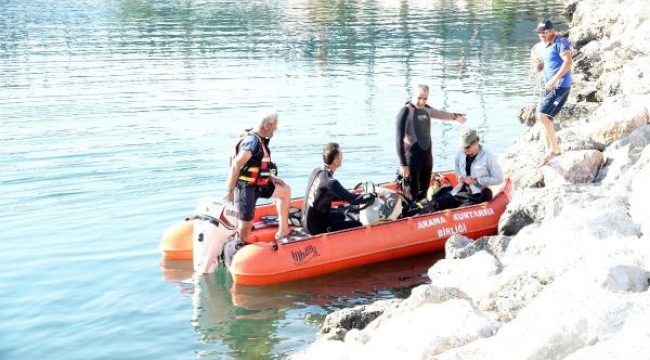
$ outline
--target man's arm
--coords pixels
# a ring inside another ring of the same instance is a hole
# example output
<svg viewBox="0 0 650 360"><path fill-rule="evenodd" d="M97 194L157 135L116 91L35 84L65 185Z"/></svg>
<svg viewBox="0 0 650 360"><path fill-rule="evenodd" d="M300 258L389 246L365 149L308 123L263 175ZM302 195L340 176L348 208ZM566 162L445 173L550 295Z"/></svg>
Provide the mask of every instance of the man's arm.
<svg viewBox="0 0 650 360"><path fill-rule="evenodd" d="M463 165L461 165L461 160L464 155L459 152L456 155L454 163L454 170L457 180L458 183L462 183L464 179L463 175L463 171L461 171Z"/></svg>
<svg viewBox="0 0 650 360"><path fill-rule="evenodd" d="M486 160L486 164L488 175L478 178L477 179L480 185L485 186L483 187L499 184L503 182L504 178L503 172L498 162L497 157L493 154L489 153Z"/></svg>
<svg viewBox="0 0 650 360"><path fill-rule="evenodd" d="M566 40L562 40L562 46L560 50L560 56L563 61L562 65L558 71L546 84L546 89L555 89L562 78L567 72L571 70L572 66L572 55L570 47L567 41L565 44Z"/></svg>
<svg viewBox="0 0 650 360"><path fill-rule="evenodd" d="M233 197L233 193L239 173L243 166L249 161L252 156L252 152L245 150L241 150L233 160L228 177L226 184L227 185L228 193L225 197L232 202Z"/></svg>
<svg viewBox="0 0 650 360"><path fill-rule="evenodd" d="M399 112L396 117L396 149L401 167L407 165L406 159L406 155L404 151L403 143L405 135L406 123L408 111L408 107L404 106Z"/></svg>
<svg viewBox="0 0 650 360"><path fill-rule="evenodd" d="M346 202L350 204L355 205L366 204L372 201L374 202L375 198L374 194L366 193L362 193L358 194L350 192L341 185L339 181L335 179L331 179L330 188L337 198Z"/></svg>
<svg viewBox="0 0 650 360"><path fill-rule="evenodd" d="M459 113L452 113L436 109L432 107L428 107L430 117L433 118L443 120L449 120L456 121L462 124L467 121L465 114Z"/></svg>
<svg viewBox="0 0 650 360"><path fill-rule="evenodd" d="M563 63L558 72L555 76L558 80L562 78L572 67L572 54L570 49L568 49L561 53L560 55L561 59L562 57Z"/></svg>

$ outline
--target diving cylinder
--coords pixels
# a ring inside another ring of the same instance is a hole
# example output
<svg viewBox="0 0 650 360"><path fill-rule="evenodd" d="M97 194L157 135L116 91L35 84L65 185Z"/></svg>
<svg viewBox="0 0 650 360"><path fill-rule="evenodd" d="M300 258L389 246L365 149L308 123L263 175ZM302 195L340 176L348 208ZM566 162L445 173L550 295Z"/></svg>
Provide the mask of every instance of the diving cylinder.
<svg viewBox="0 0 650 360"><path fill-rule="evenodd" d="M229 239L237 230L237 221L236 212L233 204L228 202L222 203L218 200L212 197L208 197L201 200L197 206L193 222L193 260L195 273L210 273L214 272L219 263L219 259L226 243Z"/></svg>
<svg viewBox="0 0 650 360"><path fill-rule="evenodd" d="M395 192L389 191L381 195L383 202L379 212L379 220L397 220L401 214L403 209L401 196Z"/></svg>
<svg viewBox="0 0 650 360"><path fill-rule="evenodd" d="M383 201L378 195L375 199L373 204L359 212L359 220L364 226L372 224L379 221L379 209L381 208Z"/></svg>
<svg viewBox="0 0 650 360"><path fill-rule="evenodd" d="M369 225L381 221L392 220L396 220L402 212L402 204L400 195L391 190L383 188L377 188L376 191L377 197L372 205L365 209L360 211L359 218L363 225Z"/></svg>

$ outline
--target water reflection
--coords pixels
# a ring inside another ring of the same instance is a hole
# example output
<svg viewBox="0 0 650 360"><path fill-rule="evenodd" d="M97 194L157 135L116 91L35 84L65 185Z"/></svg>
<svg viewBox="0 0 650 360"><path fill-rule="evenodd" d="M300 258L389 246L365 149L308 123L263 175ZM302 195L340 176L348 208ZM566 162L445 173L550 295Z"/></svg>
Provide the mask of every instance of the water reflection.
<svg viewBox="0 0 650 360"><path fill-rule="evenodd" d="M221 267L213 276L200 275L195 278L196 284L192 298L193 310L192 324L200 337L200 341L210 344L225 345L230 349L230 354L236 358L261 359L271 358L274 346L280 341L276 335L278 325L283 319L283 313L279 309L261 310L251 310L234 305L229 291L230 275Z"/></svg>
<svg viewBox="0 0 650 360"><path fill-rule="evenodd" d="M363 304L379 299L404 298L408 296L412 288L427 281L426 273L429 267L445 254L437 252L352 269L310 279L268 286L233 286L230 274L221 267L214 274L194 276L191 261L168 261L161 264L164 280L177 284L181 293L192 297L193 313L191 322L203 342L211 344L216 348L227 346L229 354L235 358L272 358L280 339L284 339L282 328L288 318L303 317L304 325L314 327L311 334L286 333L286 337L304 336L293 341L304 343L312 341L317 328L323 321L327 313L337 309Z"/></svg>
<svg viewBox="0 0 650 360"><path fill-rule="evenodd" d="M2 11L9 18L0 23L0 29L8 41L1 42L4 49L28 48L39 44L29 43L30 35L39 30L31 25L45 21L66 26L67 31L57 35L68 41L67 47L72 53L81 46L88 46L89 35L78 37L84 29L109 32L100 46L115 50L133 51L135 46L152 53L186 52L186 55L213 54L227 57L229 52L248 52L254 56L293 59L300 57L316 59L323 63L344 61L348 63L373 61L388 54L401 56L406 70L417 54L426 56L431 49L442 57L457 60L470 54L468 46L477 46L476 42L489 38L498 46L501 58L505 59L516 55L511 51L520 42L529 42L515 36L523 28L530 29L539 17L556 9L557 4L536 5L524 0L516 0L495 2L471 1L460 3L453 1L424 2L410 1L325 1L293 2L285 7L265 1L244 2L229 0L201 1L172 1L122 0L116 12L107 7L83 8L49 6L46 13L37 5L20 5L18 1L9 1ZM77 30L67 25L65 16L71 13L80 13L86 17L86 21L79 21ZM112 23L98 20L104 16L121 26L102 28Z"/></svg>

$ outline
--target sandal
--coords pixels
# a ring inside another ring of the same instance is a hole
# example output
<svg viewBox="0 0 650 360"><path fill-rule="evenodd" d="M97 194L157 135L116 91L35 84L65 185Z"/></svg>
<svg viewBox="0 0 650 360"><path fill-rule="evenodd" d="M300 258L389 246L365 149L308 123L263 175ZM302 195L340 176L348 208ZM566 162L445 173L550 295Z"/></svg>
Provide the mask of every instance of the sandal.
<svg viewBox="0 0 650 360"><path fill-rule="evenodd" d="M292 229L289 232L284 235L281 235L278 233L275 234L274 237L276 241L279 241L283 239L288 239L290 236L299 234L298 233L298 232Z"/></svg>
<svg viewBox="0 0 650 360"><path fill-rule="evenodd" d="M552 159L560 155L561 153L557 152L559 153L551 153L545 156L539 166L539 167L547 165Z"/></svg>

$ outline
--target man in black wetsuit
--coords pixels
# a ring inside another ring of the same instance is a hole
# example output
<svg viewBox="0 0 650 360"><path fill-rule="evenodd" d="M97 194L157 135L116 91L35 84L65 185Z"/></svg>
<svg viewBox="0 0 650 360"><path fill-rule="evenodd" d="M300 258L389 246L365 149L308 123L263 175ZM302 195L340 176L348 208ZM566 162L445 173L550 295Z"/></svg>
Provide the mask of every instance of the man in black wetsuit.
<svg viewBox="0 0 650 360"><path fill-rule="evenodd" d="M337 143L329 143L324 147L323 154L324 165L313 170L308 183L303 208L303 226L313 235L355 227L362 226L361 222L346 218L344 214L332 210L332 202L341 200L354 205L364 205L374 202L376 195L371 193L361 194L355 194L345 189L333 176L334 172L342 165L343 155Z"/></svg>
<svg viewBox="0 0 650 360"><path fill-rule="evenodd" d="M425 197L430 183L433 166L433 162L431 134L431 118L465 123L466 119L465 114L445 112L431 107L427 104L429 93L429 86L420 83L414 89L412 99L401 108L396 118L396 147L400 164L399 173L406 180L407 190L404 195L412 201L416 201Z"/></svg>

